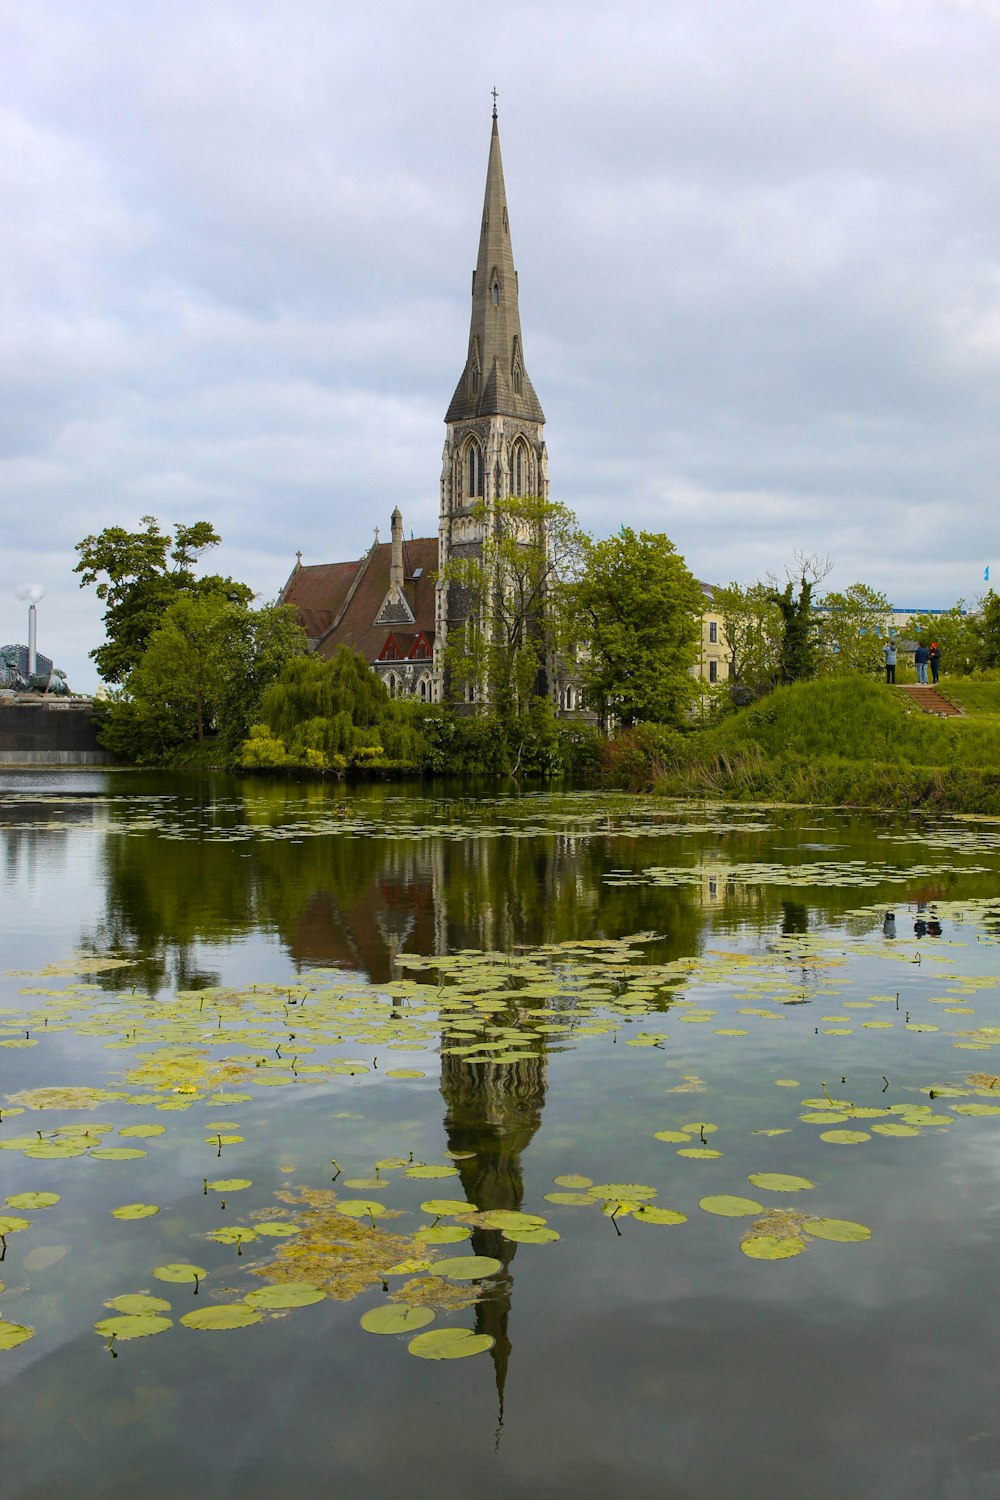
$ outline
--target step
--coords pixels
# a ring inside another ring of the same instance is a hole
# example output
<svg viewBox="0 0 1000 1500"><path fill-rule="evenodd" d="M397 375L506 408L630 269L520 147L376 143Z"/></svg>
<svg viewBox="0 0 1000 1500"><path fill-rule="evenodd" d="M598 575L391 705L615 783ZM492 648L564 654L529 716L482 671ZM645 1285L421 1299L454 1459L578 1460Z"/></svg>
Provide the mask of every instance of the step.
<svg viewBox="0 0 1000 1500"><path fill-rule="evenodd" d="M944 717L959 716L961 712L932 686L919 684L904 684L899 687L922 711Z"/></svg>

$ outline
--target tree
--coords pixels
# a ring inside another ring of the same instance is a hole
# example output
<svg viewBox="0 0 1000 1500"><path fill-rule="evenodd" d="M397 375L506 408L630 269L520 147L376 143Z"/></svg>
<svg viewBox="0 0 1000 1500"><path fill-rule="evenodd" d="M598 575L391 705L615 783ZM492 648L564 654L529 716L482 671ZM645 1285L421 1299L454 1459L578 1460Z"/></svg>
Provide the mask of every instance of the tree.
<svg viewBox="0 0 1000 1500"><path fill-rule="evenodd" d="M622 528L621 534L599 542L584 540L584 570L572 593L578 628L588 644L582 667L586 700L595 708L604 723L612 715L626 725L641 721L678 724L698 689L690 671L698 659L705 599L701 588L666 535Z"/></svg>
<svg viewBox="0 0 1000 1500"><path fill-rule="evenodd" d="M832 564L828 558L796 553L793 567L786 570L786 586L779 591L776 579L770 578L769 596L776 605L782 617L782 634L779 648L777 681L785 684L815 676L818 662L818 647L816 635L813 595L816 588L831 571ZM799 587L797 597L795 591L796 581Z"/></svg>
<svg viewBox="0 0 1000 1500"><path fill-rule="evenodd" d="M985 668L993 668L1000 667L1000 597L991 588L981 601L976 625L980 656L979 665Z"/></svg>
<svg viewBox="0 0 1000 1500"><path fill-rule="evenodd" d="M817 670L820 675L839 675L850 673L878 676L884 669L883 645L891 624L891 605L886 596L864 584L856 583L843 592L831 592L825 595L816 611Z"/></svg>
<svg viewBox="0 0 1000 1500"><path fill-rule="evenodd" d="M783 628L782 615L768 586L758 582L745 587L734 582L714 591L714 606L722 616L724 636L730 653L730 682L759 693L772 687L777 676Z"/></svg>
<svg viewBox="0 0 1000 1500"><path fill-rule="evenodd" d="M304 656L307 648L306 634L296 622L294 605L268 604L254 610L232 605L221 623L219 644L221 680L215 703L217 727L221 746L228 753L234 753L248 736L250 727L259 717L260 706L265 690L279 680L288 662Z"/></svg>
<svg viewBox="0 0 1000 1500"><path fill-rule="evenodd" d="M966 611L964 600L960 600L950 609L932 614L927 612L914 615L900 633L927 646L937 640L941 650L941 667L944 672L956 675L969 674L981 666L1000 665L1000 600L995 605L997 657L993 663L986 662L983 652L984 642L983 625L986 614L976 615Z"/></svg>
<svg viewBox="0 0 1000 1500"><path fill-rule="evenodd" d="M448 583L466 592L470 608L465 624L451 633L446 658L447 672L459 697L471 689L505 723L527 712L532 697L545 692L545 671L571 639L570 620L566 607L567 589L579 571L584 538L570 509L538 497L512 497L473 508L472 516L485 525L486 535L477 556L451 557L443 575Z"/></svg>
<svg viewBox="0 0 1000 1500"><path fill-rule="evenodd" d="M248 604L254 593L244 584L218 574L196 579L192 568L197 556L221 541L209 521L175 525L173 537L160 531L156 517L142 516L143 530L131 533L120 527L110 527L96 535L89 535L75 546L80 559L74 570L81 575L81 587L96 585L97 596L108 605L104 617L106 641L89 653L105 683L120 684L129 676L171 604L181 595L217 595L230 602Z"/></svg>

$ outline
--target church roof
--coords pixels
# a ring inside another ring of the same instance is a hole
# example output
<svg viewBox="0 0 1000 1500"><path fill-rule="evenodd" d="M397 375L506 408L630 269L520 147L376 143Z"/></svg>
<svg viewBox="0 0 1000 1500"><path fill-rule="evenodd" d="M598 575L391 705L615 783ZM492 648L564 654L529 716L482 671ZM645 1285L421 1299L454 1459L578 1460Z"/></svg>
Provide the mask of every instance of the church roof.
<svg viewBox="0 0 1000 1500"><path fill-rule="evenodd" d="M374 623L389 590L392 545L388 542L375 544L360 561L297 567L282 594L282 602L296 606L299 621L322 657L331 658L343 644L371 661L377 660L391 629ZM412 539L404 542L404 593L414 617L413 629L423 632L433 643L435 620L435 585L438 562L438 537Z"/></svg>
<svg viewBox="0 0 1000 1500"><path fill-rule="evenodd" d="M544 423L544 414L525 369L519 314L517 275L512 252L497 121L494 112L478 258L473 278L473 300L467 361L445 418L448 423L483 416L502 414Z"/></svg>

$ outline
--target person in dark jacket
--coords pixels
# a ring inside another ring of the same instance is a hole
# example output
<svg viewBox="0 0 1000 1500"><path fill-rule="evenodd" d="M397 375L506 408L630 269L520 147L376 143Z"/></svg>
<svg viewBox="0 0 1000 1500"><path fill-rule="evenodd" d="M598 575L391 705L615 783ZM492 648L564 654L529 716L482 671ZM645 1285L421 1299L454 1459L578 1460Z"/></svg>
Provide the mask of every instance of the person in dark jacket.
<svg viewBox="0 0 1000 1500"><path fill-rule="evenodd" d="M922 644L918 644L915 654L914 659L917 675L917 680L918 684L927 684L927 665L929 658L929 651L927 647Z"/></svg>
<svg viewBox="0 0 1000 1500"><path fill-rule="evenodd" d="M934 640L929 649L929 660L931 671L933 684L937 685L939 681L940 661L941 654L939 644Z"/></svg>

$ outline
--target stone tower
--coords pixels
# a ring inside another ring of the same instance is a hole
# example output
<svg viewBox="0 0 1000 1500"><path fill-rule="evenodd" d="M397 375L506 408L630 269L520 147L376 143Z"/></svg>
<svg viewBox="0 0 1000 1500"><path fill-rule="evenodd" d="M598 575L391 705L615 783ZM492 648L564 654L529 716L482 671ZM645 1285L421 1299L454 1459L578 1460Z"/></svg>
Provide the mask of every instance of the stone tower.
<svg viewBox="0 0 1000 1500"><path fill-rule="evenodd" d="M518 303L518 281L513 258L495 104L477 261L472 282L472 311L466 363L445 417L447 431L443 454L439 526L439 568L443 572L451 556L475 553L486 535L493 503L510 495L549 498L549 482L543 430L544 414L525 367ZM469 602L453 584L437 583L434 657L438 700L443 694L443 656L450 628L469 617ZM477 517L472 511L481 504L485 513Z"/></svg>

